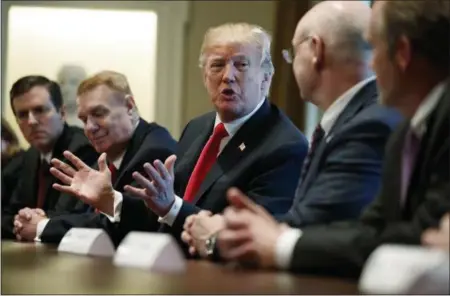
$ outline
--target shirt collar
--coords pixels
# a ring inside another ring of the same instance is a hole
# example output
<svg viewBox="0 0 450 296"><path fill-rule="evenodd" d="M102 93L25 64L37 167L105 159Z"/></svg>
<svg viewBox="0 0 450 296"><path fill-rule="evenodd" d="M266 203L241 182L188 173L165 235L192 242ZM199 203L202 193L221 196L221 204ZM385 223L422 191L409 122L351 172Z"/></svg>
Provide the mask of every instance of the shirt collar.
<svg viewBox="0 0 450 296"><path fill-rule="evenodd" d="M331 105L325 112L321 120L320 124L326 135L328 135L337 119L355 95L359 91L367 84L375 80L375 76L372 76L358 83L349 89L336 99Z"/></svg>
<svg viewBox="0 0 450 296"><path fill-rule="evenodd" d="M421 137L425 134L426 130L426 120L432 112L436 107L440 99L444 92L445 88L445 82L440 82L432 89L421 103L412 118L410 123L411 129L415 132L417 136Z"/></svg>
<svg viewBox="0 0 450 296"><path fill-rule="evenodd" d="M112 162L114 166L117 170L119 169L123 160L124 156L126 152L126 148L115 160L112 160ZM134 136L134 132L136 131L136 129L139 124L140 120L138 120L134 127L133 134Z"/></svg>
<svg viewBox="0 0 450 296"><path fill-rule="evenodd" d="M48 152L50 153L43 154L41 153L40 155L41 163L44 159L49 165L51 162L52 156L52 152Z"/></svg>
<svg viewBox="0 0 450 296"><path fill-rule="evenodd" d="M223 123L225 128L228 133L229 137L233 137L244 123L255 113L259 110L265 101L265 99L262 99L258 104L253 111L246 115L240 118L239 118L227 123ZM221 121L219 116L217 112L216 115L214 127L216 127Z"/></svg>

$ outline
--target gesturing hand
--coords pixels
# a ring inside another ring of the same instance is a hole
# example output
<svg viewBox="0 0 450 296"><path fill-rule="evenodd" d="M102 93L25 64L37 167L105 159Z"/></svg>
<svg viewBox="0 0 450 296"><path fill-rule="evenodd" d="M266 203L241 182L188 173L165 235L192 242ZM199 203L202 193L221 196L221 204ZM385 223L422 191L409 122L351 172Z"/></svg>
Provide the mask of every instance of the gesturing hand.
<svg viewBox="0 0 450 296"><path fill-rule="evenodd" d="M69 151L65 151L63 154L72 164L75 168L57 159L52 159L53 167L49 170L53 175L66 185L53 184L54 189L73 195L80 199L82 201L109 215L113 215L114 196L114 192L111 181L111 173L107 166L106 153L103 153L98 160L99 171L95 170L86 165L85 163Z"/></svg>
<svg viewBox="0 0 450 296"><path fill-rule="evenodd" d="M175 200L173 185L174 181L174 166L176 159L176 155L171 155L166 160L164 164L159 160L154 161L153 166L149 163L145 163L144 166L145 171L149 178L148 179L138 172L133 172L133 177L142 188L138 188L133 186L127 185L124 188L127 192L139 198L143 199L149 208L160 217L164 217L169 211Z"/></svg>

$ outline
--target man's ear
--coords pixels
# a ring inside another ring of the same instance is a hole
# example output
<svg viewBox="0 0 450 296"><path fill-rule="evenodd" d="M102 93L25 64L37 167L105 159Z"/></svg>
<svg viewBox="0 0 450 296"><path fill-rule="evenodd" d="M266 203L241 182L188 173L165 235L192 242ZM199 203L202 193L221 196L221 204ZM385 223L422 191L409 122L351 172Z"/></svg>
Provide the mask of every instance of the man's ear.
<svg viewBox="0 0 450 296"><path fill-rule="evenodd" d="M128 115L129 114L131 115L133 111L136 107L135 100L134 102L134 97L131 95L126 95L125 98Z"/></svg>
<svg viewBox="0 0 450 296"><path fill-rule="evenodd" d="M316 36L311 37L311 45L313 54L312 61L314 69L318 70L322 69L324 62L324 50L325 50L323 41L320 37Z"/></svg>
<svg viewBox="0 0 450 296"><path fill-rule="evenodd" d="M403 36L401 36L396 43L395 54L394 56L395 62L401 71L404 72L408 67L410 63L412 54L411 42L410 41L407 37Z"/></svg>
<svg viewBox="0 0 450 296"><path fill-rule="evenodd" d="M268 94L272 78L273 75L270 73L266 71L263 75L263 79L261 85L261 92L265 94L265 96L268 96Z"/></svg>
<svg viewBox="0 0 450 296"><path fill-rule="evenodd" d="M60 108L59 112L62 120L65 121L66 119L67 114L66 110L66 106L63 104Z"/></svg>

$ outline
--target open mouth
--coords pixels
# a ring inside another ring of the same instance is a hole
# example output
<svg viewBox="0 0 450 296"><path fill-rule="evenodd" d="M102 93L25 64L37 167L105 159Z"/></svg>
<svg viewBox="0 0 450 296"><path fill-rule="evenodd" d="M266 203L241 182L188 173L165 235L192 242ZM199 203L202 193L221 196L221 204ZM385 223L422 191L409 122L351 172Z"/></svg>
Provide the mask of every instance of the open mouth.
<svg viewBox="0 0 450 296"><path fill-rule="evenodd" d="M230 97L234 95L235 94L234 90L230 89L231 88L227 88L223 90L222 90L221 94L225 96Z"/></svg>

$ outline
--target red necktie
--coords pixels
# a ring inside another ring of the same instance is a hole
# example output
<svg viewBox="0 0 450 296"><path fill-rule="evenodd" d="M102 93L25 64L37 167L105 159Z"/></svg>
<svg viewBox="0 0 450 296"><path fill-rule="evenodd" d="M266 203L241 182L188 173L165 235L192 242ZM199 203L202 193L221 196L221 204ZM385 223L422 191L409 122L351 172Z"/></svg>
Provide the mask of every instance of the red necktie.
<svg viewBox="0 0 450 296"><path fill-rule="evenodd" d="M113 163L110 163L108 167L111 173L111 180L113 187L116 180L117 174L117 170Z"/></svg>
<svg viewBox="0 0 450 296"><path fill-rule="evenodd" d="M216 160L219 151L221 140L228 135L223 123L219 123L215 128L212 135L206 144L202 151L191 176L188 183L184 196L184 200L189 202L193 201L195 196L203 181L209 171Z"/></svg>
<svg viewBox="0 0 450 296"><path fill-rule="evenodd" d="M44 205L47 191L47 185L46 178L49 168L49 166L45 160L42 160L41 164L39 168L38 177L38 193L36 207L42 209Z"/></svg>

